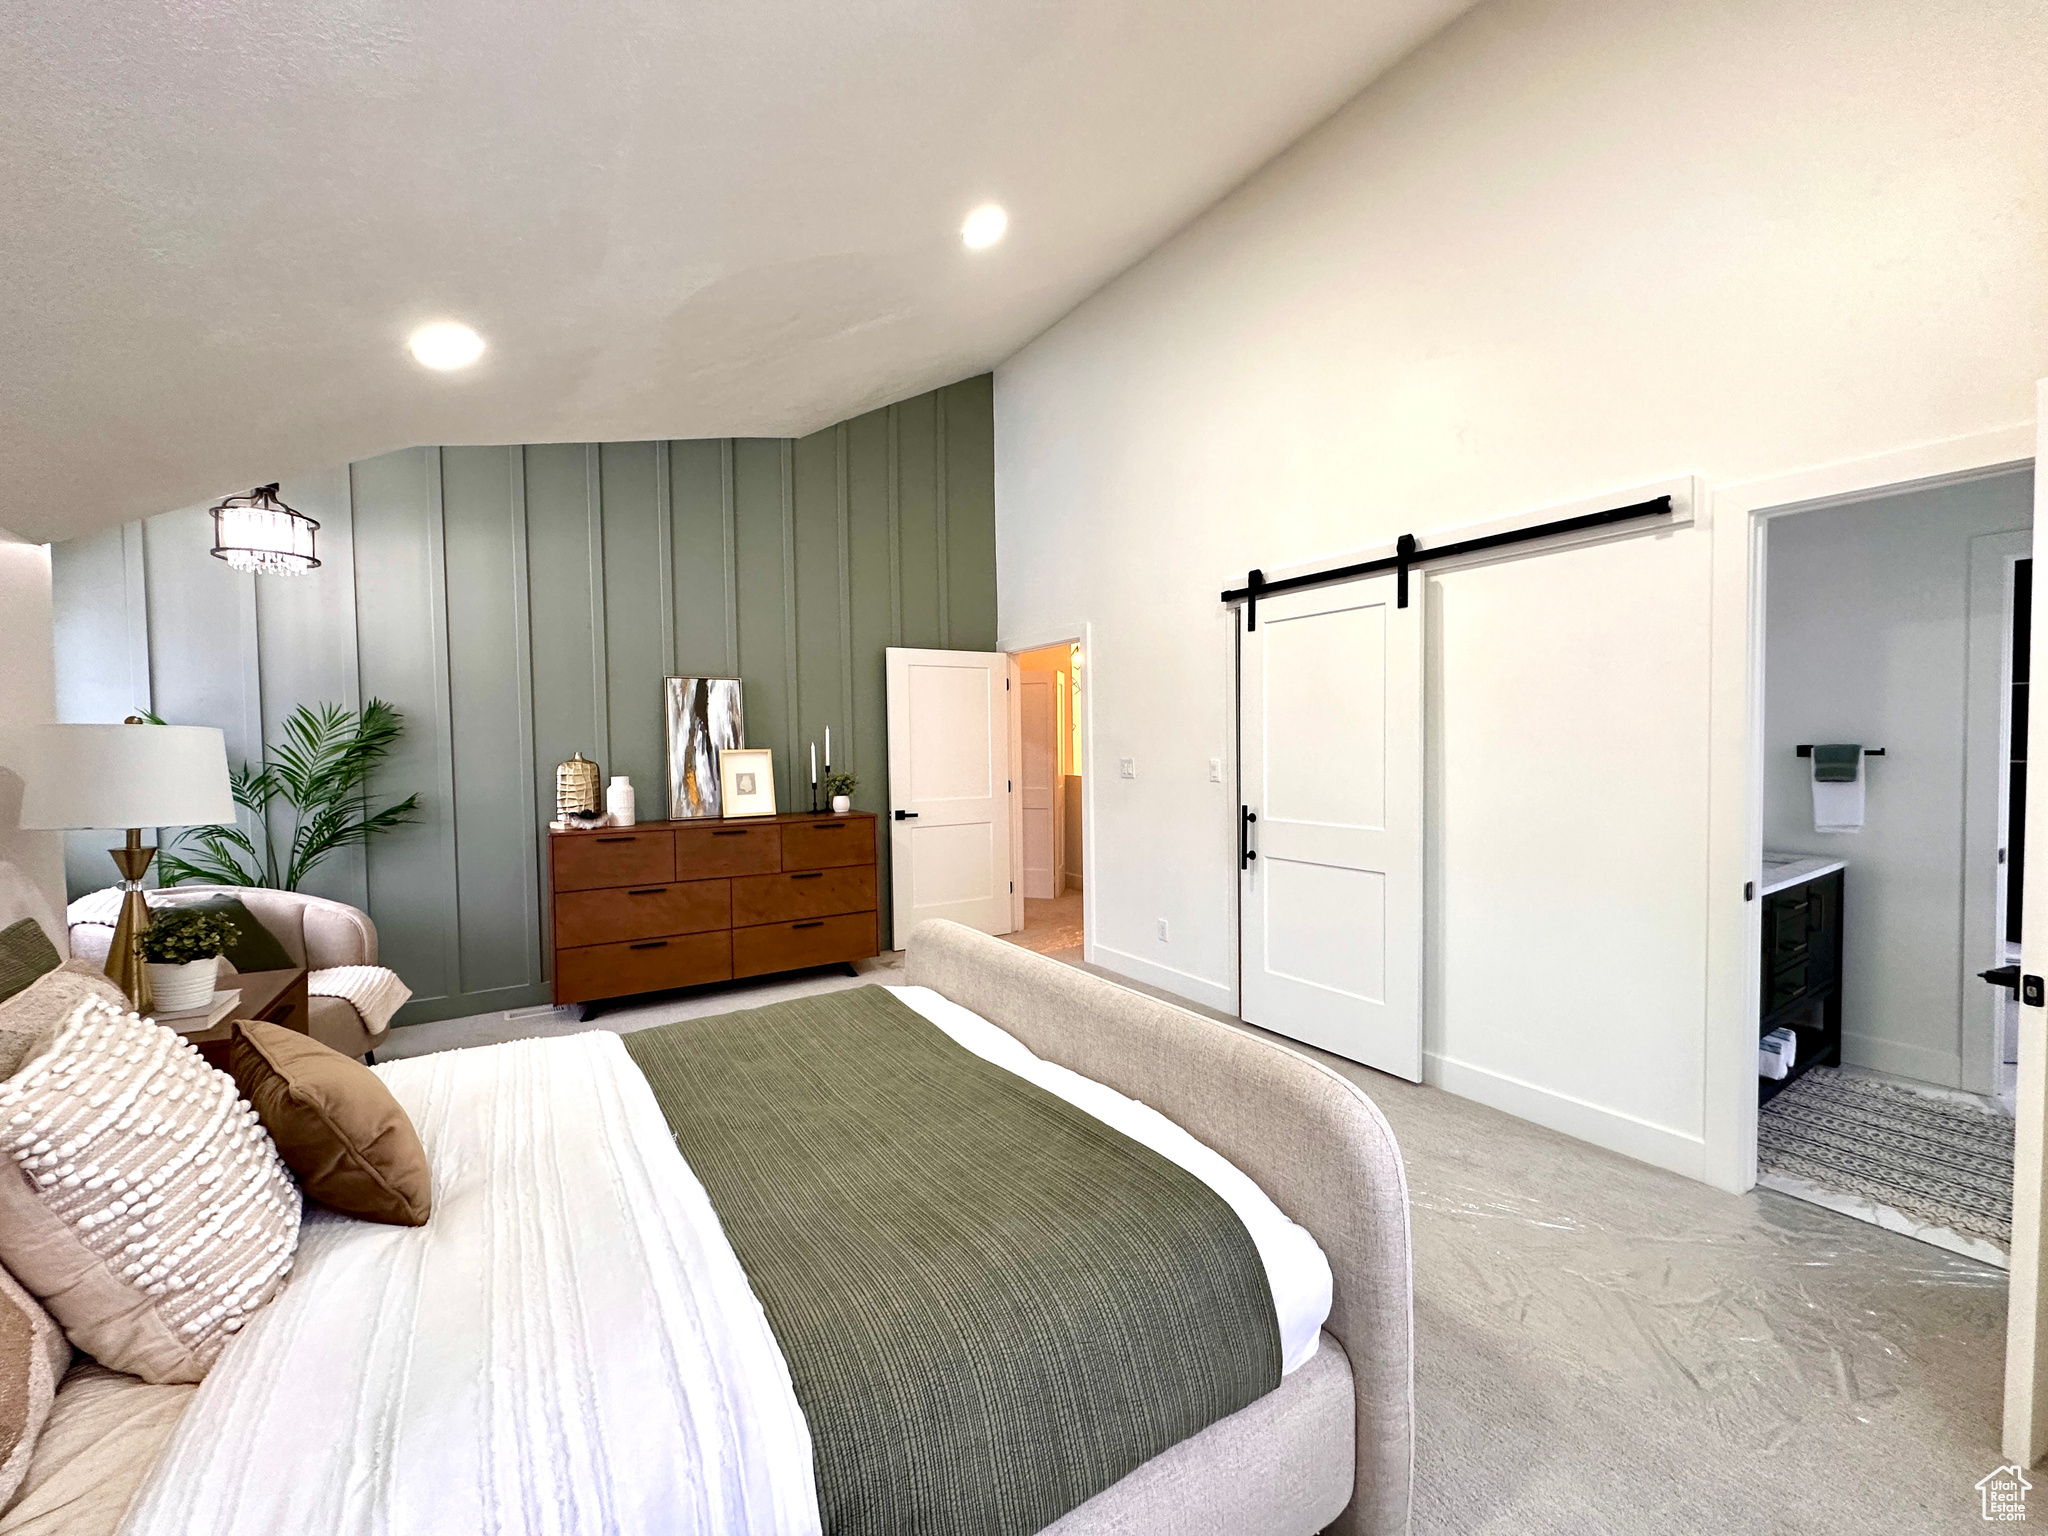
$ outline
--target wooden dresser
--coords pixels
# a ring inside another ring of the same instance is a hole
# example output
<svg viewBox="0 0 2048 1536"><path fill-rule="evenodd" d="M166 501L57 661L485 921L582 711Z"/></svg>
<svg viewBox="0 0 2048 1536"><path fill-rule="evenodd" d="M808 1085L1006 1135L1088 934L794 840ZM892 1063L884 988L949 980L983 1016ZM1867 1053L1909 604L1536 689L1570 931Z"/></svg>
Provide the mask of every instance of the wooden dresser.
<svg viewBox="0 0 2048 1536"><path fill-rule="evenodd" d="M879 952L876 816L857 811L843 816L798 814L723 820L698 820L549 833L549 874L553 924L553 999L561 1006L873 957Z"/></svg>

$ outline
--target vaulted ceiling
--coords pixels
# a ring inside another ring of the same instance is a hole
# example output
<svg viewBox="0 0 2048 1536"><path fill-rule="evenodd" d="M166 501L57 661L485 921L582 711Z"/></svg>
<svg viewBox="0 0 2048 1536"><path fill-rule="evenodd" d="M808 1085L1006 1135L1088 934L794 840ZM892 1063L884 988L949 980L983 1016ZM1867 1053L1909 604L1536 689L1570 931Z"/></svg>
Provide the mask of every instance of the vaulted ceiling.
<svg viewBox="0 0 2048 1536"><path fill-rule="evenodd" d="M744 3L518 0L163 0L141 5L13 7L0 69L0 527L50 540L402 445L799 433L997 364L1469 5L1470 0L760 0ZM482 361L460 374L422 370L404 349L414 327L442 317L466 321L489 343ZM1010 211L1009 237L984 253L962 248L961 219L984 200Z"/></svg>

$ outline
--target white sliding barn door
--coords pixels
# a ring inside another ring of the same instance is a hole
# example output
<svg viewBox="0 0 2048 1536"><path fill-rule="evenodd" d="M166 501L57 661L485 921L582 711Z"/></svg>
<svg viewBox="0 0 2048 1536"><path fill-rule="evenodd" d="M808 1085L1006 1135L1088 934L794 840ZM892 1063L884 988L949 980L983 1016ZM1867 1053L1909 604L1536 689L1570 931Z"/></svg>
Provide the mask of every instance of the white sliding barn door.
<svg viewBox="0 0 2048 1536"><path fill-rule="evenodd" d="M886 658L894 942L903 946L916 922L942 917L991 934L1011 932L1011 718L1007 689L1011 660L1001 653L888 648Z"/></svg>
<svg viewBox="0 0 2048 1536"><path fill-rule="evenodd" d="M1256 627L1243 634L1242 731L1245 852L1241 874L1242 1018L1253 1024L1417 1082L1423 1073L1422 964L1423 580L1410 578L1410 607L1398 609L1392 576L1339 584L1258 602Z"/></svg>

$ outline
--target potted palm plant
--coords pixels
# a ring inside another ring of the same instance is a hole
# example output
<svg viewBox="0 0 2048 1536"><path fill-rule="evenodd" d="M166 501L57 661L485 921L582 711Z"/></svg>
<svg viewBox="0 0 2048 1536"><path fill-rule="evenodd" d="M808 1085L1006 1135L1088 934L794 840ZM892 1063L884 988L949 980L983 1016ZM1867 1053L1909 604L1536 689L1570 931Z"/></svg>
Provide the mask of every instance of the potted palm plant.
<svg viewBox="0 0 2048 1536"><path fill-rule="evenodd" d="M173 910L155 917L142 936L141 945L156 1006L167 1014L199 1009L211 1001L216 988L220 956L239 936L239 926L219 913Z"/></svg>

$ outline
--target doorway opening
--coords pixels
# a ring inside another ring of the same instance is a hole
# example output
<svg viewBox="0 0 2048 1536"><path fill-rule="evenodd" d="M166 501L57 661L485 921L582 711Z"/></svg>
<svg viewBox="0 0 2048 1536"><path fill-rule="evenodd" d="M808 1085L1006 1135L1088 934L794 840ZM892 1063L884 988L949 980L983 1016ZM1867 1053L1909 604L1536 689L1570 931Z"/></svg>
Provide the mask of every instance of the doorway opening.
<svg viewBox="0 0 2048 1536"><path fill-rule="evenodd" d="M1023 925L1007 938L1020 946L1069 963L1081 963L1085 949L1083 886L1087 872L1083 830L1082 647L1078 642L1063 642L1013 654L1018 685L1016 711L1020 759L1017 885L1023 904Z"/></svg>
<svg viewBox="0 0 2048 1536"><path fill-rule="evenodd" d="M1762 685L1761 929L1757 1142L1757 1183L2003 1267L2011 1239L2020 848L2024 833L2032 531L2032 470L2024 468L1769 514L1761 531Z"/></svg>

